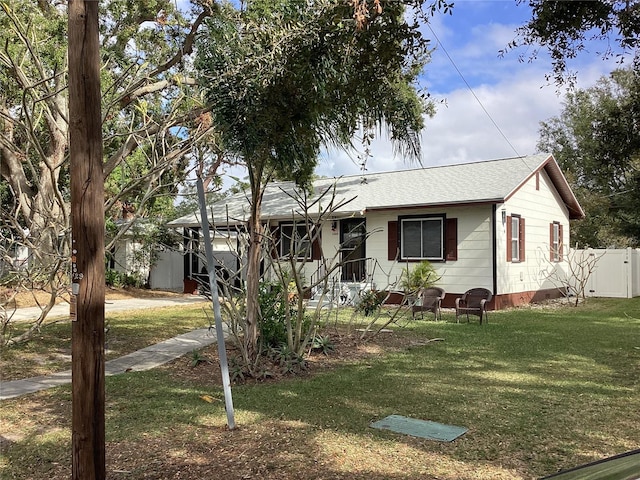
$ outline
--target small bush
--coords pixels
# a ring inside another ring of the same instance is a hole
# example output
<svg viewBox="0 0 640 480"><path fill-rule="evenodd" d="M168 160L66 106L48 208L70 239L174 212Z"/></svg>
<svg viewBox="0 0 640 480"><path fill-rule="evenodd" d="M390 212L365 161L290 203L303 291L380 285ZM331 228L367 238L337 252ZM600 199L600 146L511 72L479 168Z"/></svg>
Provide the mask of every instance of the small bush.
<svg viewBox="0 0 640 480"><path fill-rule="evenodd" d="M241 383L245 380L247 373L247 369L245 364L241 357L238 356L230 358L229 366L230 380L233 383Z"/></svg>
<svg viewBox="0 0 640 480"><path fill-rule="evenodd" d="M278 347L269 349L269 355L275 366L278 366L281 374L296 374L307 369L307 364L303 357L299 355L288 347L285 342Z"/></svg>
<svg viewBox="0 0 640 480"><path fill-rule="evenodd" d="M335 350L335 346L330 337L328 336L316 335L313 339L311 345L311 349L315 351L319 351L326 355Z"/></svg>
<svg viewBox="0 0 640 480"><path fill-rule="evenodd" d="M356 304L355 309L358 312L362 313L366 316L370 316L379 310L386 297L386 292L369 290L361 294L359 302Z"/></svg>
<svg viewBox="0 0 640 480"><path fill-rule="evenodd" d="M191 367L193 368L197 367L200 363L210 363L208 359L202 355L201 351L197 350L193 350L192 352L191 359Z"/></svg>
<svg viewBox="0 0 640 480"><path fill-rule="evenodd" d="M105 277L106 285L111 287L120 288L124 286L122 282L121 273L117 271L111 269L107 269L105 273Z"/></svg>
<svg viewBox="0 0 640 480"><path fill-rule="evenodd" d="M264 348L275 348L282 344L287 342L286 327L286 309L292 308L286 300L287 293L279 283L261 282L259 292L259 301L261 313L260 332L262 343Z"/></svg>
<svg viewBox="0 0 640 480"><path fill-rule="evenodd" d="M107 269L105 273L105 282L107 286L118 288L128 287L139 288L144 287L144 281L140 273L133 273L131 274L110 269Z"/></svg>

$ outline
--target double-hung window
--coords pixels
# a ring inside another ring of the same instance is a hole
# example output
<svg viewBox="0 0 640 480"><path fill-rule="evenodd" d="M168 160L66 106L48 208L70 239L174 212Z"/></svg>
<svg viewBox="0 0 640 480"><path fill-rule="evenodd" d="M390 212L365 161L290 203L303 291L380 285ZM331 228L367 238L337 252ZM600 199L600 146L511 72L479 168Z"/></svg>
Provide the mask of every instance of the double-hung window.
<svg viewBox="0 0 640 480"><path fill-rule="evenodd" d="M507 261L512 262L523 262L525 259L525 221L523 217L514 214L507 217L506 221L507 229Z"/></svg>
<svg viewBox="0 0 640 480"><path fill-rule="evenodd" d="M401 259L432 260L443 260L444 230L444 216L429 216L427 217L410 217L400 218L400 255Z"/></svg>
<svg viewBox="0 0 640 480"><path fill-rule="evenodd" d="M305 223L282 223L280 226L280 256L284 257L288 256L292 256L299 259L311 259L312 252L310 236Z"/></svg>
<svg viewBox="0 0 640 480"><path fill-rule="evenodd" d="M520 254L520 217L513 216L511 219L511 257L512 261L520 261Z"/></svg>
<svg viewBox="0 0 640 480"><path fill-rule="evenodd" d="M562 242L563 230L562 225L558 222L554 222L550 224L550 262L562 262Z"/></svg>

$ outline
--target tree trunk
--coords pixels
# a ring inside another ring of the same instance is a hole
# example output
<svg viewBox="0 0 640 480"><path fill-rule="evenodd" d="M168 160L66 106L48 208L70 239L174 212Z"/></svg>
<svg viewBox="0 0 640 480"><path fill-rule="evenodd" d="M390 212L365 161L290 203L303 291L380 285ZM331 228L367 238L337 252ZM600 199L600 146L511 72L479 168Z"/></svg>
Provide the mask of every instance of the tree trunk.
<svg viewBox="0 0 640 480"><path fill-rule="evenodd" d="M250 242L249 240L247 267L247 314L244 336L245 349L250 363L250 369L256 359L258 354L258 324L260 316L259 293L260 271L260 266L262 255L263 231L262 233L261 215L262 185L259 178L253 182L252 189L251 213L248 225Z"/></svg>

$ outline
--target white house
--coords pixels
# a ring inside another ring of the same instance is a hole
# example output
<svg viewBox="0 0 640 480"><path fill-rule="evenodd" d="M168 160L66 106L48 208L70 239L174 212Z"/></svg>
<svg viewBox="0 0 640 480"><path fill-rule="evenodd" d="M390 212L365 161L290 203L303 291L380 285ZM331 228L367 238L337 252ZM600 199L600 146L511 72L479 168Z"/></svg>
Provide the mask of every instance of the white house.
<svg viewBox="0 0 640 480"><path fill-rule="evenodd" d="M379 289L390 289L404 268L425 259L432 263L441 278L437 284L447 292L443 306L452 306L456 298L470 288L485 287L494 293L493 308L497 309L541 299L558 297L561 293L551 279L564 271L563 246L569 246L569 220L582 218L584 214L557 163L551 155L544 154L480 162L316 180L313 184L316 199L325 190L335 188L334 203L352 198L320 223L320 244L308 249L306 274L310 278L322 265L322 258L332 257L335 252L349 261L342 266L339 277L342 282L365 282ZM292 239L304 238L306 228L295 215L299 208L287 193L295 189L293 182L270 183L263 198L262 219L267 227L280 235L283 253ZM210 206L210 223L218 229L245 225L249 210L247 195L241 193ZM199 215L195 214L172 221L170 225L184 228L190 238L197 238L200 224ZM184 279L196 271L185 261Z"/></svg>

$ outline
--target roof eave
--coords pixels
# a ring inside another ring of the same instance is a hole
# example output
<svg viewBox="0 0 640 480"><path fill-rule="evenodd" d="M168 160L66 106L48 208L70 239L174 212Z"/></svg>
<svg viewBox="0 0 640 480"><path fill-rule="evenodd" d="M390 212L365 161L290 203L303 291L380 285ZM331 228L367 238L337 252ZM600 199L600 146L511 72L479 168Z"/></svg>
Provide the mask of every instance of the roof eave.
<svg viewBox="0 0 640 480"><path fill-rule="evenodd" d="M570 220L581 219L585 217L585 214L554 157L551 154L543 161L521 182L505 197L505 200L510 198L513 195L528 181L537 173L543 170L546 172L563 201L568 210Z"/></svg>
<svg viewBox="0 0 640 480"><path fill-rule="evenodd" d="M554 157L550 155L540 168L545 170L547 174L553 183L556 189L562 198L569 211L569 219L574 220L585 218L585 213L578 201Z"/></svg>
<svg viewBox="0 0 640 480"><path fill-rule="evenodd" d="M398 210L404 210L422 208L432 208L453 207L457 207L475 205L488 205L504 203L505 198L488 198L486 199L467 200L454 202L437 202L425 204L400 205L367 207L365 211L375 211Z"/></svg>

